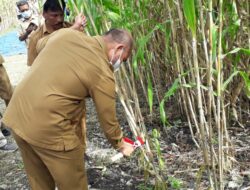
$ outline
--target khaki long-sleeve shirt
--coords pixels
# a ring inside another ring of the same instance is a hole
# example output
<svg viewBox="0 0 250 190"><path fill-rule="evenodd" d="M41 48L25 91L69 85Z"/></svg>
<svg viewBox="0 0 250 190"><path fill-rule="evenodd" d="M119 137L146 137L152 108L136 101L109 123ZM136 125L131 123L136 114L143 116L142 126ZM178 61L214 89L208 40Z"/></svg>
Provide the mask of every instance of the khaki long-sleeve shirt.
<svg viewBox="0 0 250 190"><path fill-rule="evenodd" d="M108 61L106 46L101 36L91 37L87 36L73 29L61 29L47 41L46 46L41 50L29 72L15 90L11 101L3 117L3 122L15 131L15 133L31 144L41 147L54 150L69 150L79 145L80 143L75 131L79 124L85 105L85 97L91 96L95 104L99 119L104 132L108 139L115 148L119 148L121 144L122 133L116 117L115 102L115 84L113 72Z"/></svg>

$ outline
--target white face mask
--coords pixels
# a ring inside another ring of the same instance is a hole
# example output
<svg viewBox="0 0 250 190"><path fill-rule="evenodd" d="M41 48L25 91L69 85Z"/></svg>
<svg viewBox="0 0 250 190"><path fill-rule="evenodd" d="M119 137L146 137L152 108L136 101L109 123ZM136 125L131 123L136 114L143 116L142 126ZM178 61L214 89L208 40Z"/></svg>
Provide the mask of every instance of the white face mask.
<svg viewBox="0 0 250 190"><path fill-rule="evenodd" d="M114 70L114 72L118 71L121 65L122 61L121 62L121 57L123 53L124 49L122 49L121 53L117 61L113 64L112 60L113 62L114 53L113 53L110 63L112 66Z"/></svg>
<svg viewBox="0 0 250 190"><path fill-rule="evenodd" d="M28 10L21 13L22 18L27 19L29 19L31 17L32 13L32 11L30 10Z"/></svg>

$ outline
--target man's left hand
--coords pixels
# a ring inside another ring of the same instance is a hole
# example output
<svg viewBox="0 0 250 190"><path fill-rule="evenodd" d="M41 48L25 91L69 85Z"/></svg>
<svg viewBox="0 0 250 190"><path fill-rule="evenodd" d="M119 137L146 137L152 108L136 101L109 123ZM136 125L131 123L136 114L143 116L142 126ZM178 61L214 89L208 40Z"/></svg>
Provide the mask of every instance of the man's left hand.
<svg viewBox="0 0 250 190"><path fill-rule="evenodd" d="M132 144L128 143L123 140L122 143L122 144L119 150L124 156L130 156L133 152L135 149L135 148Z"/></svg>

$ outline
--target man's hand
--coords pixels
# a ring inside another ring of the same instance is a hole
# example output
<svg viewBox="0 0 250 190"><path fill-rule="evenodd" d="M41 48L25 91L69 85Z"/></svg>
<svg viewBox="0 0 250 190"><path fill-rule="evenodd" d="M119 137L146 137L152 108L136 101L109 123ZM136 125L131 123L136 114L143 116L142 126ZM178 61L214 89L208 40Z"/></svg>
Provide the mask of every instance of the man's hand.
<svg viewBox="0 0 250 190"><path fill-rule="evenodd" d="M71 28L81 31L83 31L85 27L87 24L87 19L83 14L79 14L77 17L76 15L75 22L71 27Z"/></svg>
<svg viewBox="0 0 250 190"><path fill-rule="evenodd" d="M37 29L39 27L33 23L30 23L26 30L26 33L29 34L33 31Z"/></svg>
<svg viewBox="0 0 250 190"><path fill-rule="evenodd" d="M25 32L19 35L19 40L21 41L25 41L28 37L31 32L36 30L37 29L37 25L33 24L35 23L30 23L26 30L25 31Z"/></svg>
<svg viewBox="0 0 250 190"><path fill-rule="evenodd" d="M135 147L131 144L128 143L124 141L122 141L122 144L120 149L118 150L125 156L130 156L133 152L135 149Z"/></svg>

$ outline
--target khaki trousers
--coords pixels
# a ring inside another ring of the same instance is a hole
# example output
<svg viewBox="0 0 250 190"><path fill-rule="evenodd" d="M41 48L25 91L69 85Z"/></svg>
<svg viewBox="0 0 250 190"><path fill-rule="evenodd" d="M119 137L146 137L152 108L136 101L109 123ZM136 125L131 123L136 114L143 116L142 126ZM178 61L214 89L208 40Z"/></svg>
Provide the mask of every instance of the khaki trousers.
<svg viewBox="0 0 250 190"><path fill-rule="evenodd" d="M88 188L87 177L85 172L84 159L84 155L83 146L81 145L72 150L68 151L56 151L37 147L30 144L20 137L13 132L13 135L19 147L23 160L25 169L32 189L35 190L55 190L55 186L60 190L87 190Z"/></svg>

